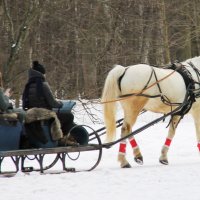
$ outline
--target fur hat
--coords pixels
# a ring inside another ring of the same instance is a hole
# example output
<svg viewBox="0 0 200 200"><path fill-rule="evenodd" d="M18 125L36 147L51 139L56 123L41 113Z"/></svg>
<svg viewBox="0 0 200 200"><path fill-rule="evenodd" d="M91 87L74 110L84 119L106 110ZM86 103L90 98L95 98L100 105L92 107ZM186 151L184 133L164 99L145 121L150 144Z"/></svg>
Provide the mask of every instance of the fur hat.
<svg viewBox="0 0 200 200"><path fill-rule="evenodd" d="M37 61L33 61L33 64L32 69L33 69L43 74L45 74L45 69L43 65L39 64L39 62Z"/></svg>

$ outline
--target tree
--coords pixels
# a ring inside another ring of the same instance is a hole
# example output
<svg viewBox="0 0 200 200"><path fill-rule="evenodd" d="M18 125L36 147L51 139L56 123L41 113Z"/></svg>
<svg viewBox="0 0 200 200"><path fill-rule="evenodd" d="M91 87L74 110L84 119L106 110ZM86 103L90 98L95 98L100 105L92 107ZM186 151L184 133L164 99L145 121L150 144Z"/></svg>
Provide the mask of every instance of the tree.
<svg viewBox="0 0 200 200"><path fill-rule="evenodd" d="M15 19L14 15L16 14L16 10L12 12L8 5L10 5L7 0L2 0L3 4L3 11L4 9L6 27L8 35L8 39L10 44L10 51L7 60L3 66L3 79L6 86L13 78L14 65L16 62L18 58L21 49L22 49L30 30L31 26L34 21L39 15L41 12L42 7L46 1L42 1L42 3L38 0L28 1L26 2L27 8L24 13L23 18L20 25L19 24L15 30L15 23L14 19Z"/></svg>
<svg viewBox="0 0 200 200"><path fill-rule="evenodd" d="M17 92L20 96L27 77L27 71L31 64L32 60L38 60L47 67L47 79L58 98L68 99L83 98L96 98L100 97L105 79L109 70L116 64L120 64L124 66L140 63L146 63L161 66L177 59L181 61L200 54L200 29L199 20L200 4L199 0L160 0L88 0L26 0L22 1L12 0L0 0L0 29L1 33L0 38L0 67L3 67L4 81L8 86L15 86ZM17 81L21 77L21 82Z"/></svg>

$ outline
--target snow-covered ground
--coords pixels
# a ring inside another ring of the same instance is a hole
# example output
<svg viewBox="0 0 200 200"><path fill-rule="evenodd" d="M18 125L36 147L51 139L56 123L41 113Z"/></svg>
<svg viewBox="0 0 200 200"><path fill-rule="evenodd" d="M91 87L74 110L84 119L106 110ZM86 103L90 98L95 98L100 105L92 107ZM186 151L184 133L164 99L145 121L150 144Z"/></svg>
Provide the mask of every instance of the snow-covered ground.
<svg viewBox="0 0 200 200"><path fill-rule="evenodd" d="M167 133L167 122L161 122L135 136L138 143L143 154L144 162L142 166L135 163L133 159L131 148L128 146L127 157L133 168L127 169L121 169L117 160L118 145L113 146L111 149L104 149L102 158L100 163L95 170L88 172L69 173L57 174L48 174L42 175L38 172L33 172L29 175L20 172L14 177L10 178L4 177L0 177L0 199L5 200L34 200L38 199L45 200L91 200L108 200L112 199L117 200L127 199L144 200L200 200L200 157L198 152L194 126L191 118L186 116L179 125L176 136L172 142L169 154L169 166L162 165L158 162L161 148L165 140ZM88 119L86 114L82 115L82 111L78 105L75 109L76 122L90 125L96 129L103 125L101 124L94 124ZM95 161L95 153L88 152L80 155L80 160L79 167L85 167L85 164L89 164ZM143 125L154 118L156 114L146 113L139 118L135 128ZM102 118L100 106L94 106L90 111L100 118L99 123ZM51 162L52 156L49 156L45 162ZM54 170L60 169L59 164ZM78 163L79 159L71 163ZM5 165L9 166L9 160ZM74 159L78 155L73 155Z"/></svg>

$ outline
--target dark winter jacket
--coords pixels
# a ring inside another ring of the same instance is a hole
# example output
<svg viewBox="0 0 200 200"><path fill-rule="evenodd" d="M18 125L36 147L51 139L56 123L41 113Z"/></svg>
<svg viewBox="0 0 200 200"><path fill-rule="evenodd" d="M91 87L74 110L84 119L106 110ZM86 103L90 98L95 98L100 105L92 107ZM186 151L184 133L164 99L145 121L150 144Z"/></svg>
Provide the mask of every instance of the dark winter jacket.
<svg viewBox="0 0 200 200"><path fill-rule="evenodd" d="M45 76L41 73L31 68L29 71L29 78L28 82L25 87L23 94L23 99L22 97L23 104L23 108L26 110L34 107L41 108L45 108L50 110L53 108L61 108L63 104L62 103L62 102L56 100L53 95L48 83L45 80Z"/></svg>

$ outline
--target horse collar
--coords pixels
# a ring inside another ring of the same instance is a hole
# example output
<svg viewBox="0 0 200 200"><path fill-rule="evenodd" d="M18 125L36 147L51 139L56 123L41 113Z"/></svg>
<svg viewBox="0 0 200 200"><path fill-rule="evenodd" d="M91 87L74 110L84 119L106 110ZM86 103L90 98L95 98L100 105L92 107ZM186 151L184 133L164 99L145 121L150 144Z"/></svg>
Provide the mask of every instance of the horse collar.
<svg viewBox="0 0 200 200"><path fill-rule="evenodd" d="M194 89L195 91L195 82L193 78L191 73L190 72L185 66L180 63L174 63L169 69L177 70L177 71L182 77L185 83L186 88L188 97L186 105L178 112L173 115L179 115L183 117L184 115L188 113L191 108L193 103L196 101L195 96Z"/></svg>

